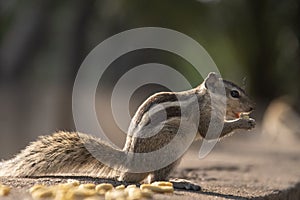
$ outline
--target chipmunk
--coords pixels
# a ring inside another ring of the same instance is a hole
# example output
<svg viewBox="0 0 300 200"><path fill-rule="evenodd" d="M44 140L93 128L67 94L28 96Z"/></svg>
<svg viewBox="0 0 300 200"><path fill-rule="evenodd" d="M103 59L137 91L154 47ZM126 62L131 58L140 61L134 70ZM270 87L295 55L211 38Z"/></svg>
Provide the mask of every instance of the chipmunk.
<svg viewBox="0 0 300 200"><path fill-rule="evenodd" d="M205 137L211 121L213 125L224 124L218 137L223 137L237 129L251 129L255 127L255 120L248 117L242 117L242 115L248 116L254 109L254 104L246 94L245 91L233 83L222 79L218 74L211 72L202 83L198 87L182 92L161 92L153 95L146 100L138 109L131 122L129 127L125 145L123 149L117 149L108 143L89 135L77 132L57 132L52 135L39 137L37 141L33 142L13 158L9 160L0 163L0 176L26 177L56 175L80 175L116 179L123 181L137 183L141 182L148 178L150 182L167 179L170 173L174 170L181 160L182 154L169 164L153 171L136 173L122 170L124 157L130 153L145 153L152 152L160 149L171 142L175 136L180 135L180 140L171 147L171 151L166 155L162 154L157 158L157 162L163 161L165 158L173 156L173 152L186 140L190 129L196 128L196 135L191 139L193 140L199 137L210 139L216 139L215 136ZM100 157L107 161L113 163L120 163L116 166L108 166L95 158ZM218 101L225 98L226 107L223 113ZM161 111L165 111L165 117L158 117ZM192 119L194 115L199 115L200 119L196 120ZM216 111L217 115L212 117L212 110ZM156 134L145 137L150 132L154 132ZM216 102L212 103L212 96L216 98ZM160 109L159 105L164 105L164 109ZM134 154L132 160L126 160L126 162L134 161ZM220 92L222 87L225 93ZM180 101L184 103L179 105ZM190 101L193 96L194 100Z"/></svg>

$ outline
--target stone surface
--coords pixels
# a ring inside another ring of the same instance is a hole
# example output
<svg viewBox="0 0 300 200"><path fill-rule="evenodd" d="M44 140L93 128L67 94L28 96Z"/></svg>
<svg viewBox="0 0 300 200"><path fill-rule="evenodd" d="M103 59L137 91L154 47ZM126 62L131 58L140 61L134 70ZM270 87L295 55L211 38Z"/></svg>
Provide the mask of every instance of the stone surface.
<svg viewBox="0 0 300 200"><path fill-rule="evenodd" d="M193 144L191 148L176 171L171 176L186 179L187 179L202 186L202 191L197 192L191 191L176 190L172 195L155 194L155 199L259 199L287 199L296 200L300 199L300 141L295 139L285 140L285 143L280 142L280 137L285 137L283 134L275 137L263 135L258 131L249 133L242 132L238 133L234 136L223 139L213 150L208 156L203 159L198 159L198 152L200 145L200 141ZM0 197L1 200L24 199L31 199L26 190L33 185L40 183L49 185L67 181L67 179L75 177L61 177L29 178L5 178L1 177L0 182L13 188L11 194L6 197ZM109 180L97 179L86 177L76 177L82 182L93 182L97 183L104 182L109 182Z"/></svg>

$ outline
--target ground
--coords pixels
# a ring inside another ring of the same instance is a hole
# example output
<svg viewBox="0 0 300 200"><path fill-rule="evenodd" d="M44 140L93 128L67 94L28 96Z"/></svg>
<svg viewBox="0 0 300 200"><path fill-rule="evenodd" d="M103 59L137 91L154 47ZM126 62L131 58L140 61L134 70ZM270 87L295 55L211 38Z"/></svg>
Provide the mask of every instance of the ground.
<svg viewBox="0 0 300 200"><path fill-rule="evenodd" d="M285 135L273 136L262 134L261 131L255 131L249 132L241 131L230 137L221 140L209 155L203 159L198 159L198 153L201 142L196 142L184 158L181 164L171 176L190 180L200 185L203 189L198 192L177 190L171 195L155 194L154 199L178 199L182 200L187 199L247 199L285 199L296 200L300 199L300 140L296 138L291 138L283 142L279 139ZM26 190L31 186L38 183L49 184L56 184L65 181L71 177L49 177L47 178L34 179L8 178L0 178L0 182L13 187L11 194L6 197L0 197L1 200L24 199L31 199ZM99 179L95 179L87 177L76 177L82 182L108 182L108 180Z"/></svg>

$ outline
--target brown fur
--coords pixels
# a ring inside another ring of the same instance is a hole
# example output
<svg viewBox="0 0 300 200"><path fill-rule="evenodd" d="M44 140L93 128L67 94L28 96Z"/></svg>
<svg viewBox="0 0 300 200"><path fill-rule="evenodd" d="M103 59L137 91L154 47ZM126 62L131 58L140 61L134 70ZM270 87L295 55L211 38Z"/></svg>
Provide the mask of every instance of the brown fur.
<svg viewBox="0 0 300 200"><path fill-rule="evenodd" d="M85 134L79 133L59 132L49 136L42 136L36 141L30 144L27 148L10 160L0 163L0 176L17 176L22 177L52 175L84 175L117 179L132 182L140 182L145 179L150 174L152 178L151 181L160 180L165 180L175 167L179 164L181 157L177 159L172 163L162 168L152 172L142 173L137 173L121 172L122 166L117 166L113 169L105 165L91 155L97 155L103 157L107 160L117 161L122 160L125 156L126 152L135 152L142 153L151 152L161 148L167 144L178 134L183 141L187 139L186 134L191 127L195 126L201 136L207 139L216 139L217 136L211 136L205 137L210 123L217 127L220 123L224 123L224 127L221 134L221 138L236 129L251 129L256 125L253 119L234 118L238 113L251 111L255 108L253 103L241 88L230 82L222 80L216 73L211 73L199 87L186 91L177 93L165 92L156 94L148 98L140 107L133 118L129 128L125 146L123 150L119 150L115 149L110 145L98 139ZM154 134L162 123L160 118L162 110L157 109L152 115L149 110L158 104L163 105L170 105L167 109L167 119L163 120L164 124L156 135L151 135L152 131ZM240 99L235 99L230 96L230 91L234 89L239 91L240 95ZM226 110L222 110L222 106L218 99L226 98ZM195 121L194 118L198 111L197 107L199 107L200 115L200 121ZM218 100L215 104L211 104L211 94ZM160 159L164 159L164 156L174 156L172 150L166 155L161 155ZM224 84L226 95L222 95L220 88L222 88L222 84ZM180 119L184 120L183 129L179 130ZM176 104L178 100L185 103L180 108ZM190 103L189 101L192 96L196 98L196 102ZM218 114L214 117L210 117L213 109ZM141 138L138 136L150 134L149 137ZM86 143L90 147L88 152ZM112 154L117 156L110 157Z"/></svg>

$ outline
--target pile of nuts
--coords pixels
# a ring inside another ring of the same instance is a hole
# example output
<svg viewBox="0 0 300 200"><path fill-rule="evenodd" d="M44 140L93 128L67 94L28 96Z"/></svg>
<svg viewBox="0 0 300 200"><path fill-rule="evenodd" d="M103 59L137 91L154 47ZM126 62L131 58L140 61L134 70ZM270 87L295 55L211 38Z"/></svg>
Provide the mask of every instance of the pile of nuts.
<svg viewBox="0 0 300 200"><path fill-rule="evenodd" d="M151 184L142 184L139 188L135 185L128 185L126 188L123 184L115 187L111 184L107 183L104 183L96 185L92 183L84 184L80 184L79 181L71 180L66 183L51 186L39 185L35 185L29 189L29 192L34 199L42 199L44 198L58 200L74 200L78 199L93 200L101 199L110 200L129 200L148 199L152 199L154 193L173 193L174 189L172 183L168 182L155 182Z"/></svg>

